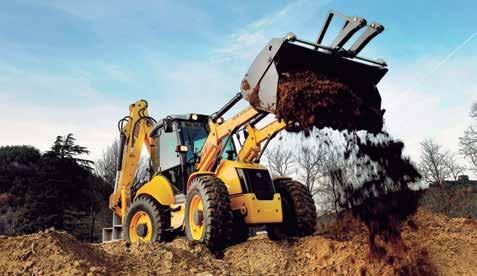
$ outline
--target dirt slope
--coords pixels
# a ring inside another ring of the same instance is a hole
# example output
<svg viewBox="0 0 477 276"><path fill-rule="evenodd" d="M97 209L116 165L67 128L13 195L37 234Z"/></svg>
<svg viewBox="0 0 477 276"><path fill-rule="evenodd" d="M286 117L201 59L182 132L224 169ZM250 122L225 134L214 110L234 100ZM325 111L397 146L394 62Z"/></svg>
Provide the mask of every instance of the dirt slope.
<svg viewBox="0 0 477 276"><path fill-rule="evenodd" d="M477 221L465 219L449 219L445 217L419 211L411 224L404 227L403 237L405 245L387 250L386 256L378 260L368 257L367 233L363 225L350 217L341 218L340 223L329 224L325 229L315 236L287 242L277 243L270 241L262 234L244 243L230 247L224 253L223 259L217 259L205 248L199 244L193 244L182 239L177 239L169 244L149 243L128 245L125 241L99 245L82 244L65 232L47 231L19 237L0 237L0 274L19 273L70 275L75 274L150 274L155 273L160 274L173 273L181 275L189 274L266 274L317 275L347 274L358 275L434 274L445 275L477 275Z"/></svg>

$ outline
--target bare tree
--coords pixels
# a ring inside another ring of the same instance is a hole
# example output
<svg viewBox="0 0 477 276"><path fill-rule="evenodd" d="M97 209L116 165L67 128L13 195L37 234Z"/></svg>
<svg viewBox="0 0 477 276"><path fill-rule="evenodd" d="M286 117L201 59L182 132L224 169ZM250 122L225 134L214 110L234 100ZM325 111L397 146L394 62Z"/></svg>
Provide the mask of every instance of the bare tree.
<svg viewBox="0 0 477 276"><path fill-rule="evenodd" d="M449 152L443 149L442 146L436 143L431 139L425 139L421 144L421 159L418 165L421 175L422 173L423 181L429 184L441 184L452 175L448 166Z"/></svg>
<svg viewBox="0 0 477 276"><path fill-rule="evenodd" d="M101 176L107 183L114 187L116 176L117 168L117 164L119 156L119 142L116 138L111 145L107 147L103 154L102 158L97 161L95 169L97 175ZM135 185L149 181L151 176L151 166L149 156L141 156L133 183Z"/></svg>
<svg viewBox="0 0 477 276"><path fill-rule="evenodd" d="M17 213L16 207L17 203L17 199L14 195L6 193L0 193L0 235L11 235L15 233L15 224Z"/></svg>
<svg viewBox="0 0 477 276"><path fill-rule="evenodd" d="M446 159L445 160L445 165L450 173L450 174L455 181L457 181L460 175L461 175L465 172L466 168L466 167L461 165L458 161L456 155L453 153L448 153L448 155Z"/></svg>
<svg viewBox="0 0 477 276"><path fill-rule="evenodd" d="M268 148L265 152L265 156L266 162L270 171L271 171L273 175L280 176L284 176L288 175L292 172L294 164L294 157L291 151L278 145Z"/></svg>
<svg viewBox="0 0 477 276"><path fill-rule="evenodd" d="M430 186L425 195L422 199L421 204L426 208L434 212L439 212L451 217L468 216L472 214L476 207L474 194L471 187L467 187L461 183L457 183L452 185L444 181L452 177L456 182L459 176L465 171L465 167L460 165L457 160L456 155L446 150L441 146L429 139L421 143L422 151L421 160L419 164L420 171L423 176L423 180L429 184L438 184Z"/></svg>
<svg viewBox="0 0 477 276"><path fill-rule="evenodd" d="M464 136L460 137L459 140L460 149L460 153L464 155L465 158L469 159L472 165L472 169L477 173L477 129L473 126L469 126L469 128L464 132ZM477 124L477 101L472 106L471 110L470 115L475 121Z"/></svg>
<svg viewBox="0 0 477 276"><path fill-rule="evenodd" d="M335 212L333 213L338 213L340 208L340 198L338 190L340 186L343 186L344 178L344 170L327 171L325 166L324 168L323 177L321 177L317 184L315 189L316 193L316 200L320 207L320 209L326 213Z"/></svg>
<svg viewBox="0 0 477 276"><path fill-rule="evenodd" d="M141 185L146 182L150 181L151 178L153 174L153 169L150 160L149 156L141 156L140 161L139 159L138 165L133 183L133 185Z"/></svg>
<svg viewBox="0 0 477 276"><path fill-rule="evenodd" d="M96 161L95 166L95 170L97 175L101 176L107 183L114 187L115 178L116 178L117 167L117 163L119 155L119 142L116 138L111 145L107 147L103 154L102 158Z"/></svg>
<svg viewBox="0 0 477 276"><path fill-rule="evenodd" d="M320 147L310 143L303 143L300 148L296 157L298 172L298 177L308 188L313 195L317 195L317 188L319 179L324 176L323 165L323 152Z"/></svg>

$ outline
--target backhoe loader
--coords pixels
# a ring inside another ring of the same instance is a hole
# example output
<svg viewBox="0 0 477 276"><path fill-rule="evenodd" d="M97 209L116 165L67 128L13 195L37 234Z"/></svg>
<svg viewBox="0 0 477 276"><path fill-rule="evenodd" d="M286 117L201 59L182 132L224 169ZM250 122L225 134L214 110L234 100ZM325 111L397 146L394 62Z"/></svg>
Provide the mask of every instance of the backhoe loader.
<svg viewBox="0 0 477 276"><path fill-rule="evenodd" d="M281 130L297 127L296 122L273 118L278 105L280 105L277 87L282 73L291 68L338 74L349 80L368 83L374 86L387 70L384 62L358 57L358 52L383 28L377 23L371 24L349 51L342 46L356 31L368 24L364 19L356 17L350 18L331 11L316 43L299 39L293 34L271 40L258 55L242 81L241 90L217 112L209 116L200 114L170 115L157 122L148 115L148 103L143 99L129 106L129 115L119 121L120 146L117 175L114 193L110 197L109 205L113 213L113 227L103 229L103 241L123 238L131 242L146 241L165 241L172 238L174 234L183 233L190 240L202 242L214 250L220 250L231 244L247 240L250 226L264 226L270 239L276 240L313 234L317 219L316 208L311 194L307 187L290 177L272 177L268 169L260 163L261 156L267 145ZM143 146L147 149L151 162L152 178L133 191L132 186ZM331 20L335 14L345 18L345 25L330 47L320 44ZM243 99L248 100L251 105L224 121L224 115Z"/></svg>

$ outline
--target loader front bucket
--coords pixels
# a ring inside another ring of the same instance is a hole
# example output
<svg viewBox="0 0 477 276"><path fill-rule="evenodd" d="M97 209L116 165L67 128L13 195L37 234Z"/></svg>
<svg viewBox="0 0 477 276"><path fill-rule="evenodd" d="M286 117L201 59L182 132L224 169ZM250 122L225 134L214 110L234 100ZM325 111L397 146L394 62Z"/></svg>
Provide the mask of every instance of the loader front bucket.
<svg viewBox="0 0 477 276"><path fill-rule="evenodd" d="M373 128L382 128L382 122L381 99L376 86L388 70L384 65L374 65L356 61L327 51L320 50L315 47L296 43L296 37L289 37L281 39L277 38L271 40L262 50L256 58L242 81L241 92L254 108L275 114L280 118L306 129L316 126L320 128L327 126L339 129L365 129L380 131ZM381 120L381 126L369 127L366 122L357 122L355 126L349 124L341 125L339 121L348 120L362 121L371 120L369 112L376 113L377 118L371 118L377 122L369 122L376 125Z"/></svg>

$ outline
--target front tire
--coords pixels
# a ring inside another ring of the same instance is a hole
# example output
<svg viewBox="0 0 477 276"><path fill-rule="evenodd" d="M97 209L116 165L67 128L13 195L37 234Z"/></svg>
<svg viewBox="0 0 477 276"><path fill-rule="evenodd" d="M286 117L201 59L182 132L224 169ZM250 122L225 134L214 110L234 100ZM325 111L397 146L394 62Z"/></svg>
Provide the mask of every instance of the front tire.
<svg viewBox="0 0 477 276"><path fill-rule="evenodd" d="M300 182L288 179L279 179L274 181L275 190L281 195L283 219L282 223L266 225L267 234L271 240L282 240L288 237L300 237L312 235L315 231L317 220L316 208L312 196L307 187L300 183Z"/></svg>
<svg viewBox="0 0 477 276"><path fill-rule="evenodd" d="M141 196L136 198L130 206L126 214L125 223L123 230L123 238L129 242L150 241L164 241L168 240L168 234L167 232L170 227L170 223L171 219L170 210L164 206L161 205L151 198L149 197Z"/></svg>
<svg viewBox="0 0 477 276"><path fill-rule="evenodd" d="M196 241L203 243L212 250L222 250L231 242L232 220L232 216L231 205L228 191L224 183L217 177L210 175L196 177L192 182L187 197L185 219L185 229L186 235L189 240Z"/></svg>

